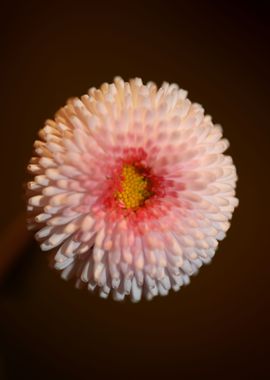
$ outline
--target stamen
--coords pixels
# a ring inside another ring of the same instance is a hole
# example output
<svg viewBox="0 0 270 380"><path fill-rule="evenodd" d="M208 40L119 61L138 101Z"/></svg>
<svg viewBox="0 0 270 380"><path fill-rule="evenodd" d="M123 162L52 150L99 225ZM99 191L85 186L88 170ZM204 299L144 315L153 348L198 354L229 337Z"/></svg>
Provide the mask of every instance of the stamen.
<svg viewBox="0 0 270 380"><path fill-rule="evenodd" d="M116 199L119 201L121 205L127 209L136 209L143 205L145 201L149 198L154 194L151 188L151 180L144 175L143 169L138 168L131 164L124 164L121 175L120 189L117 190L115 194Z"/></svg>

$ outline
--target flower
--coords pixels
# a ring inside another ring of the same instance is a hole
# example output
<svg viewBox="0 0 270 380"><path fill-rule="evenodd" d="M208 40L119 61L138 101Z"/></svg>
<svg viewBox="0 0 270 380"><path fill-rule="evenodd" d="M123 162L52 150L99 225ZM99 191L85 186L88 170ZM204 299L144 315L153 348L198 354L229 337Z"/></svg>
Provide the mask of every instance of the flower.
<svg viewBox="0 0 270 380"><path fill-rule="evenodd" d="M237 175L231 157L222 154L229 146L228 140L222 138L222 128L212 123L210 116L205 116L203 108L187 99L187 92L173 84L164 83L159 89L151 82L145 84L138 78L125 82L117 76L112 84L105 83L98 89L92 87L87 95L69 100L66 105L57 112L54 120L48 120L39 132L40 140L34 142L35 154L28 167L33 179L28 184L28 217L29 228L39 228L35 236L44 252L55 248L54 267L61 271L63 278L77 277L77 286L87 285L89 290L99 289L100 296L105 298L112 292L114 300L123 300L127 294L134 301L139 301L143 294L148 300L157 295L167 295L171 288L176 291L183 285L189 283L189 277L194 274L203 263L209 263L214 254L219 241L225 237L233 211L238 203L235 193Z"/></svg>

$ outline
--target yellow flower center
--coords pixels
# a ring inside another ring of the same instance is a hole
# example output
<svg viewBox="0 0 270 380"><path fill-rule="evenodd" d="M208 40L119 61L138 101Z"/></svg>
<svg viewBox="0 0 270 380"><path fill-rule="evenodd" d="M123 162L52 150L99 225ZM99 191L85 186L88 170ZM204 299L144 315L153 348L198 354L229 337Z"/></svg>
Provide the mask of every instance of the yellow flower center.
<svg viewBox="0 0 270 380"><path fill-rule="evenodd" d="M151 190L151 182L149 178L145 177L139 169L130 164L124 164L121 175L121 190L116 191L115 195L118 200L122 203L125 208L130 209L136 209L142 205L153 193Z"/></svg>

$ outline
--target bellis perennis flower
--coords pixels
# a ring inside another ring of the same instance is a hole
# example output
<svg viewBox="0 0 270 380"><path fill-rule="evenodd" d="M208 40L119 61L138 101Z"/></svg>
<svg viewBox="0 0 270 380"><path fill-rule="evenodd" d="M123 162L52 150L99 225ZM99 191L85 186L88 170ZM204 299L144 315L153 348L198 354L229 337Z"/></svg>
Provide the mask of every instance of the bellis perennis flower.
<svg viewBox="0 0 270 380"><path fill-rule="evenodd" d="M89 290L98 288L100 296L107 297L111 292L115 300L122 300L129 294L134 302L140 300L143 294L148 300L159 294L166 295L171 288L176 291L189 282L189 278L204 263L208 263L214 255L219 240L223 239L230 225L229 221L238 202L235 197L236 171L231 158L223 154L229 144L222 136L221 126L212 124L211 116L205 116L203 108L199 104L191 103L186 97L187 93L176 85L165 83L159 88L151 82L144 85L139 78L126 82L117 77L112 84L105 83L98 89L92 87L87 95L69 100L57 113L54 120L48 120L39 133L40 139L34 143L35 154L28 167L33 179L28 184L28 202L29 228L37 228L36 237L44 251L55 249L54 264L55 268L62 271L62 277L66 279L73 277L77 278L77 286L87 285Z"/></svg>

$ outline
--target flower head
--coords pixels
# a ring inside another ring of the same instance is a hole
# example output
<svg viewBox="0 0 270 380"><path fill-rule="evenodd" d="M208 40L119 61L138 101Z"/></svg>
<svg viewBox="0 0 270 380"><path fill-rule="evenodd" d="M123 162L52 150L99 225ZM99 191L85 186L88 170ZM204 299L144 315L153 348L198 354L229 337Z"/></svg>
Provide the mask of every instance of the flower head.
<svg viewBox="0 0 270 380"><path fill-rule="evenodd" d="M219 240L224 239L234 209L238 202L235 197L236 171L231 158L223 154L229 145L227 140L222 138L222 128L212 123L210 116L205 116L203 108L199 104L191 103L186 97L187 93L176 85L165 83L158 89L154 83L143 84L138 78L126 82L117 77L112 84L104 83L99 89L91 88L88 94L68 101L57 113L54 120L48 120L39 133L40 139L34 143L36 156L32 158L28 168L34 178L28 184L28 196L29 228L39 228L35 236L44 251L55 249L54 268L61 270L63 278L77 277L77 286L86 284L91 291L98 287L101 297L107 297L111 292L115 300L122 300L128 294L134 302L140 300L143 294L148 300L159 294L166 295L170 289L179 290L203 263L208 263L214 255Z"/></svg>

